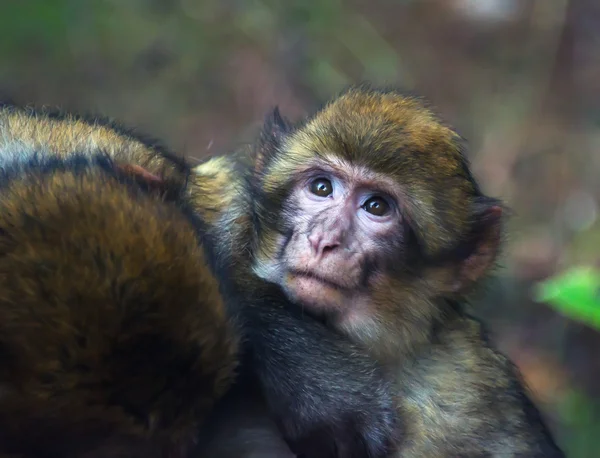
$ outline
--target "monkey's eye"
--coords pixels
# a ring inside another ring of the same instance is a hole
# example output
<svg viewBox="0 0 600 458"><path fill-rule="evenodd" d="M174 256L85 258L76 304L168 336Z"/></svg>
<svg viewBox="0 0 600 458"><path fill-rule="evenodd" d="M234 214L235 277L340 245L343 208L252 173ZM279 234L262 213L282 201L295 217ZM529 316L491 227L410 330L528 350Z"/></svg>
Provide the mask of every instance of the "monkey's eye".
<svg viewBox="0 0 600 458"><path fill-rule="evenodd" d="M384 216L390 211L390 207L386 200L381 197L372 197L367 200L363 206L364 210L376 216Z"/></svg>
<svg viewBox="0 0 600 458"><path fill-rule="evenodd" d="M321 197L326 197L330 195L333 191L332 183L328 180L323 178L318 178L313 181L310 185L310 191L314 194Z"/></svg>

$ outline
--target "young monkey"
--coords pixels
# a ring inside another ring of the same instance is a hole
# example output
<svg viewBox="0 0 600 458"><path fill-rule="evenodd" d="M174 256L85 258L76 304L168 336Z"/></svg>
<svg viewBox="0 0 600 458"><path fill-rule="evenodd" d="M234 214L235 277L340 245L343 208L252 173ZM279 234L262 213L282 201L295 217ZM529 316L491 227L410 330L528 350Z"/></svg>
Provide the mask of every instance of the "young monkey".
<svg viewBox="0 0 600 458"><path fill-rule="evenodd" d="M514 365L489 344L481 324L463 311L464 299L492 267L500 249L503 207L500 202L484 195L471 174L459 134L440 122L420 100L392 90L379 90L362 86L351 88L301 124L292 127L275 111L267 122L252 159L246 194L252 197L255 234L251 248L255 274L279 286L304 313L320 317L335 332L342 333L384 365L395 384L402 431L393 457L563 457L527 394ZM240 157L214 159L197 167L197 181L228 176ZM239 211L234 199L224 213L211 213L216 226L236 228ZM198 212L208 212L206 206L196 203Z"/></svg>

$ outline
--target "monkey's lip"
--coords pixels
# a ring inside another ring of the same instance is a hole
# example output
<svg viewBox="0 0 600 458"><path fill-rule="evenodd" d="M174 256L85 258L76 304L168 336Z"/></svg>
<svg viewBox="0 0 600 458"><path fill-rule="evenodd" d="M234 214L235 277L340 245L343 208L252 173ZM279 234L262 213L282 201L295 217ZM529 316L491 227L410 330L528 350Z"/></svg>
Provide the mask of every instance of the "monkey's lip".
<svg viewBox="0 0 600 458"><path fill-rule="evenodd" d="M327 278L310 271L304 271L293 269L289 271L289 275L296 277L306 278L310 279L315 280L325 285L335 289L342 290L346 290L350 289L349 287Z"/></svg>

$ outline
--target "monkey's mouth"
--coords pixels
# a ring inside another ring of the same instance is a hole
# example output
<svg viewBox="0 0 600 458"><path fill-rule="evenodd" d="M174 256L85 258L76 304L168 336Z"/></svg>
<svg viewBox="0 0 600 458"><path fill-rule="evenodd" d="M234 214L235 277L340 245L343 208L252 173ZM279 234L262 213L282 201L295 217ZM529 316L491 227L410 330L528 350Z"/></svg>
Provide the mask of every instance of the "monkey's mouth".
<svg viewBox="0 0 600 458"><path fill-rule="evenodd" d="M349 287L332 280L324 277L313 272L302 271L293 269L289 271L289 275L293 277L297 277L312 280L320 283L331 288L338 290L346 290L350 289Z"/></svg>

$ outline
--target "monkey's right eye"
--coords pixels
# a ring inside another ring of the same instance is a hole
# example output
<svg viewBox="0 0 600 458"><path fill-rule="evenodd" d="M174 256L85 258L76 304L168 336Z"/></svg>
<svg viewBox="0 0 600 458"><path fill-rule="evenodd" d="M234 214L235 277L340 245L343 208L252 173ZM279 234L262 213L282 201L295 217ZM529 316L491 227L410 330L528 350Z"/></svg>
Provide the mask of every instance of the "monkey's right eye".
<svg viewBox="0 0 600 458"><path fill-rule="evenodd" d="M322 178L318 178L313 181L310 185L310 191L314 194L321 197L326 197L332 194L333 190L332 184L329 180Z"/></svg>

